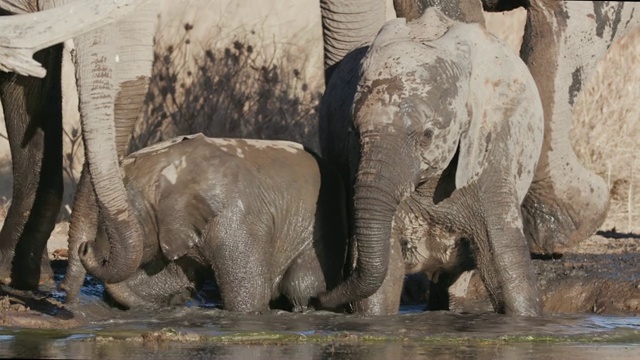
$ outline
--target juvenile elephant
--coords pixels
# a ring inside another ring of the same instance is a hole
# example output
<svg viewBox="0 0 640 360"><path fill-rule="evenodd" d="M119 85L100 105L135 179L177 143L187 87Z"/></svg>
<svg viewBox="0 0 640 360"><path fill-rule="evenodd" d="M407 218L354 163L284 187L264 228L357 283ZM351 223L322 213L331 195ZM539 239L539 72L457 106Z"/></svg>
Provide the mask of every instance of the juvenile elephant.
<svg viewBox="0 0 640 360"><path fill-rule="evenodd" d="M120 283L106 283L106 289L117 302L127 307L157 304L180 303L201 283L203 273L210 268L215 275L225 309L244 312L268 309L270 301L284 296L295 311L306 308L311 298L320 292L332 289L341 281L347 242L343 187L337 172L323 163L319 158L294 142L211 138L198 135L180 137L146 148L125 158L122 164L125 186L137 220L142 226L144 243L140 245L142 265L134 275ZM89 247L81 247L80 251L91 251Z"/></svg>
<svg viewBox="0 0 640 360"><path fill-rule="evenodd" d="M640 3L628 1L569 1L547 0L452 0L444 2L439 0L394 0L398 16L415 17L426 7L437 7L449 16L459 21L484 23L482 11L506 11L521 7L527 10L527 18L520 55L531 73L539 89L544 110L545 128L542 151L531 187L522 205L526 236L533 253L563 253L591 235L603 224L609 205L609 188L602 178L583 166L575 155L569 136L572 123L573 107L579 94L612 43L640 24ZM359 16L366 17L376 16L375 6L370 6Z"/></svg>
<svg viewBox="0 0 640 360"><path fill-rule="evenodd" d="M403 277L406 273L423 271L435 276L440 273L456 273L476 263L496 311L524 315L540 315L540 299L524 233L520 207L533 178L543 140L543 112L536 84L521 59L478 24L466 24L452 20L431 7L420 17L411 22L396 18L384 25L370 46L352 51L335 69L321 103L320 142L323 156L338 168L345 181L352 220L354 268L345 281L333 290L318 297L319 304L329 307L355 301L355 311L371 314L397 313Z"/></svg>
<svg viewBox="0 0 640 360"><path fill-rule="evenodd" d="M579 162L572 147L569 137L575 100L612 43L640 24L640 3L627 1L497 0L393 0L396 14L409 20L416 18L427 8L434 7L456 21L484 23L483 11L504 11L522 7L527 10L527 20L520 55L528 67L539 89L544 110L545 130L541 154L532 184L522 206L525 226L525 232L531 251L537 253L562 253L593 234L605 219L609 203L608 187L602 179ZM359 47L366 47L383 23L382 0L353 0L349 1L334 1L331 8L323 8L323 25L329 41L325 41L325 76L328 81L341 59L349 52Z"/></svg>

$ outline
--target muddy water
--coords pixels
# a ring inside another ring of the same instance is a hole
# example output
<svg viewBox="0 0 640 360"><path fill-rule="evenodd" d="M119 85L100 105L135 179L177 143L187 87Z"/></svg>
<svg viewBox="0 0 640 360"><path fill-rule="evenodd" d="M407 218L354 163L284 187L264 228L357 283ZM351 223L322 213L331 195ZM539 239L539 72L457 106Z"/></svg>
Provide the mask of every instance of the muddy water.
<svg viewBox="0 0 640 360"><path fill-rule="evenodd" d="M102 318L70 330L30 330L11 328L0 328L0 357L59 358L143 358L174 357L178 358L213 357L224 359L270 358L295 359L345 358L366 359L406 359L426 357L448 359L517 359L552 358L600 359L612 357L634 358L640 356L640 317L558 316L532 319L507 317L493 314L456 314L449 312L416 312L408 308L397 316L370 318L324 313L293 314L276 312L258 315L239 315L216 309L193 306L152 311L125 312L103 308ZM100 311L92 309L94 316Z"/></svg>
<svg viewBox="0 0 640 360"><path fill-rule="evenodd" d="M66 315L81 325L66 329L31 330L17 327L0 327L0 358L131 358L154 359L162 357L179 358L264 359L409 359L420 358L453 359L577 359L640 358L640 317L623 317L588 315L547 316L542 318L519 318L486 313L423 312L423 306L403 307L400 315L370 318L321 312L298 314L279 312L246 315L230 313L216 308L214 300L202 295L189 306L152 310L121 311L108 306L101 300L102 286L88 277L79 304L69 308ZM58 281L63 274L57 271Z"/></svg>

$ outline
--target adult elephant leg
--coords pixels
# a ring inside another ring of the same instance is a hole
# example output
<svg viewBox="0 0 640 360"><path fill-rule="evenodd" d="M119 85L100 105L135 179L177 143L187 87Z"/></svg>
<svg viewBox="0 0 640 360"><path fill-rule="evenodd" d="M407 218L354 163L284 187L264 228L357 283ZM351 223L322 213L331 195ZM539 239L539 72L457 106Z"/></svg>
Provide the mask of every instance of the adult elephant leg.
<svg viewBox="0 0 640 360"><path fill-rule="evenodd" d="M118 159L120 136L127 127L118 120L121 109L125 113L138 115L142 100L138 101L137 94L145 94L153 59L153 38L156 28L157 17L153 1L114 26L104 27L77 39L77 72L84 140L86 147L87 160L101 216L104 221L107 234L106 243L85 242L80 245L79 252L81 261L89 273L108 283L120 282L130 277L139 267L142 256L142 233L140 225L131 210L120 172Z"/></svg>
<svg viewBox="0 0 640 360"><path fill-rule="evenodd" d="M372 295L367 298L357 301L352 304L353 310L357 314L374 315L388 315L397 314L399 309L405 271L401 247L398 241L392 237L390 247L389 263L387 273L379 289Z"/></svg>
<svg viewBox="0 0 640 360"><path fill-rule="evenodd" d="M78 252L80 245L85 242L94 240L97 232L98 218L98 213L94 190L90 180L88 162L84 162L82 171L74 199L69 229L68 250L68 264L65 276L60 286L66 293L66 302L71 303L77 300L78 296L86 275L86 271L80 260Z"/></svg>
<svg viewBox="0 0 640 360"><path fill-rule="evenodd" d="M561 2L537 0L530 3L521 56L529 68L539 89L544 110L545 127L543 148L533 182L522 207L525 224L525 231L531 251L541 253L562 252L594 233L604 220L608 209L609 195L607 186L603 179L587 169L579 162L570 143L569 135L574 102L583 85L614 40L638 23L640 17L633 15L633 9L640 11L640 6L634 3L616 2Z"/></svg>
<svg viewBox="0 0 640 360"><path fill-rule="evenodd" d="M34 290L40 285L53 286L53 275L45 249L61 205L63 190L62 167L62 102L60 80L62 46L58 45L37 53L34 58L47 68L47 76L41 79L0 72L0 96L3 106L13 165L13 195L11 204L0 235L0 281L16 288Z"/></svg>
<svg viewBox="0 0 640 360"><path fill-rule="evenodd" d="M116 63L116 71L119 90L116 95L114 107L115 134L116 148L119 161L126 155L131 134L134 126L144 104L144 100L147 93L150 79L150 67L148 76L140 66L146 66L146 61L139 60L144 54L131 53L131 59L125 58ZM85 162L76 195L74 201L72 217L69 232L69 266L61 287L67 292L66 302L72 302L76 299L85 277L86 271L80 260L78 252L81 243L95 240L97 229L97 207L93 185L90 180L88 163ZM116 54L132 52L129 47L133 47L140 52L144 52L153 46L153 35L155 31L155 24L150 17L156 15L155 9L145 5L141 11L145 26L140 26L140 20L138 15L125 18L118 23L118 35L121 40L116 47ZM108 244L101 244L102 248L108 249ZM151 26L153 31L149 32Z"/></svg>

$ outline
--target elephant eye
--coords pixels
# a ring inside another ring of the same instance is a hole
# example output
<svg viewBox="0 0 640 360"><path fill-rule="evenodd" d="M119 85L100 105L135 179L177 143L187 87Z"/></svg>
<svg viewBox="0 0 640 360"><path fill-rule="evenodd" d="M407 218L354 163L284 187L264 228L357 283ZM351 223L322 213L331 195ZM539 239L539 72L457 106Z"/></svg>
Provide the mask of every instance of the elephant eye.
<svg viewBox="0 0 640 360"><path fill-rule="evenodd" d="M423 136L424 136L426 140L431 140L433 136L433 131L431 129L427 129L423 132Z"/></svg>

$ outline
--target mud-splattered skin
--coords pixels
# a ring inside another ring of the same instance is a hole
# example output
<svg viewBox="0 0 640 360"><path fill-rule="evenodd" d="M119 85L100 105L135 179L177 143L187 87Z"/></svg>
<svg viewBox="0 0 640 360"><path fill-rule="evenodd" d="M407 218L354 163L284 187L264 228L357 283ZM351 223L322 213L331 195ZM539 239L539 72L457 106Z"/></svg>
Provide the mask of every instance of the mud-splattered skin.
<svg viewBox="0 0 640 360"><path fill-rule="evenodd" d="M320 301L330 306L354 300L356 311L372 314L397 313L403 275L407 272L424 271L435 276L442 272L458 273L476 262L496 311L524 315L540 315L540 302L523 229L520 207L532 180L542 144L543 130L542 108L536 86L522 61L513 52L478 25L452 21L437 10L429 9L419 18L407 24L404 19L392 20L383 27L370 47L354 51L338 66L329 83L321 107L321 145L324 156L338 167L347 182L355 241L354 270L338 288L320 297Z"/></svg>
<svg viewBox="0 0 640 360"><path fill-rule="evenodd" d="M531 72L540 91L545 115L545 133L542 153L530 192L523 205L523 214L531 251L544 253L563 252L594 233L603 222L608 208L609 192L606 183L598 176L582 166L575 156L569 137L574 102L581 89L594 71L596 65L603 58L613 41L625 34L640 23L640 4L633 2L583 1L575 2L534 0L527 7L527 21L521 55Z"/></svg>
<svg viewBox="0 0 640 360"><path fill-rule="evenodd" d="M343 207L342 184L336 172L321 164L318 158L304 150L301 145L290 142L208 138L201 135L177 138L130 155L123 162L125 184L139 221L143 226L145 243L140 270L131 278L121 283L105 285L110 294L117 302L128 307L158 304L180 303L190 296L190 291L198 286L204 271L212 269L226 309L236 311L259 311L268 309L270 301L282 295L298 310L305 308L313 295L332 288L340 281L346 248L346 225Z"/></svg>

